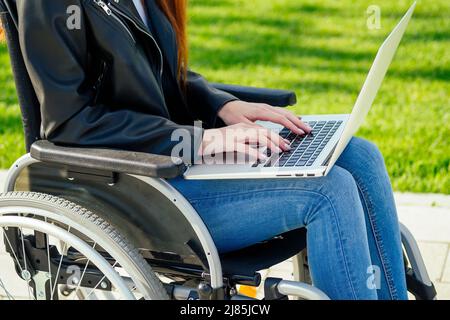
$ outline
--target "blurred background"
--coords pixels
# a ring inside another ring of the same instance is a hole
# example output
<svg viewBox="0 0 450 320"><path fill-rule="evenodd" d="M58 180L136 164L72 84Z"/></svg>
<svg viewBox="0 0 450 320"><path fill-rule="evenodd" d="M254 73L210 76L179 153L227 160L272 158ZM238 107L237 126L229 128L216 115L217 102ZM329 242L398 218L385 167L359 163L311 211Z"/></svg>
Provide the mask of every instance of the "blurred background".
<svg viewBox="0 0 450 320"><path fill-rule="evenodd" d="M412 3L412 0L389 1L385 0L310 0L189 0L191 68L203 74L211 81L227 83L294 90L298 96L298 104L291 109L301 114L349 113L380 45ZM438 290L439 297L450 299L450 144L450 4L448 0L421 0L418 4L413 18L368 118L358 135L374 141L383 152L395 191L400 220L409 227L418 241L432 279ZM6 169L25 152L19 109L5 44L0 42L0 185L6 174ZM292 265L285 264L265 273L273 276L290 276ZM379 21L374 10L380 10Z"/></svg>
<svg viewBox="0 0 450 320"><path fill-rule="evenodd" d="M393 1L269 0L190 0L190 22L191 68L202 73L211 81L295 90L300 100L293 109L300 114L329 113L349 113L379 46L413 1ZM359 135L375 142L383 152L395 189L399 191L450 193L449 169L450 163L449 126L450 60L450 6L447 0L419 1L414 17L369 117ZM22 132L19 110L5 44L0 44L0 168L8 168L24 151ZM377 5L381 11L379 29L367 27L369 5Z"/></svg>
<svg viewBox="0 0 450 320"><path fill-rule="evenodd" d="M343 0L339 1L323 0L306 1L302 0L190 0L190 16L191 68L205 75L211 81L295 90L298 96L298 104L293 108L298 114L349 113L361 88L378 48L409 7L413 1ZM416 11L385 81L367 120L359 135L375 142L383 152L395 189L399 191L450 193L449 167L450 163L450 4L447 0L419 1ZM370 5L377 5L381 10L380 29L368 29L367 22L369 16L366 12Z"/></svg>

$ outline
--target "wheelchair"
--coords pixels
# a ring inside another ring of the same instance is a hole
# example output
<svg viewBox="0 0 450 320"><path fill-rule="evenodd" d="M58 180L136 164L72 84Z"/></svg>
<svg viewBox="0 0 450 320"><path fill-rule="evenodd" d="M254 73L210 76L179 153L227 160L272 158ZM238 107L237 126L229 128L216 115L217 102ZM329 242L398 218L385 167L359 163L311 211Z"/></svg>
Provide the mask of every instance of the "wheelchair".
<svg viewBox="0 0 450 320"><path fill-rule="evenodd" d="M328 300L327 294L312 285L309 275L306 250L306 229L300 229L283 234L275 238L231 253L219 254L207 228L198 214L186 199L166 181L181 175L185 168L184 164L169 157L128 151L60 146L40 139L40 108L23 60L18 39L15 0L0 0L0 16L6 35L8 48L23 120L27 152L13 164L8 173L4 193L0 194L0 232L4 242L0 244L0 299L62 300L119 299L224 300L247 300L256 299L239 293L239 286L260 287L262 282L260 271L292 258L294 266L293 280L266 278L261 289L265 300L301 299L306 300ZM406 227L401 226L408 290L418 299L436 299L436 291L429 277L415 240ZM282 107L294 104L297 98L293 92L216 84L217 88L229 92L246 101L261 102Z"/></svg>

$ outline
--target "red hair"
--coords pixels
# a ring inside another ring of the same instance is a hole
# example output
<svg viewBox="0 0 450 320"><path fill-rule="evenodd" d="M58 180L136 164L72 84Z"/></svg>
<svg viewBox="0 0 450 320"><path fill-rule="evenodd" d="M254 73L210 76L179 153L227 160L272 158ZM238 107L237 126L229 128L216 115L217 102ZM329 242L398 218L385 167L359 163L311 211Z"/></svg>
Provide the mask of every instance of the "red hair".
<svg viewBox="0 0 450 320"><path fill-rule="evenodd" d="M166 16L172 25L175 31L178 45L178 76L183 83L186 78L188 62L188 52L187 29L187 0L156 0L159 6Z"/></svg>

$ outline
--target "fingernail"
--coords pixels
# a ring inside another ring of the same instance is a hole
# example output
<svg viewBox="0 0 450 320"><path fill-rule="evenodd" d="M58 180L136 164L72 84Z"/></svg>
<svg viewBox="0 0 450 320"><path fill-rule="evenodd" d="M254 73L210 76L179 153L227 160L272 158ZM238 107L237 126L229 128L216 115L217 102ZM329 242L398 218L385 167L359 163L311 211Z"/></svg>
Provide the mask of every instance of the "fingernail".
<svg viewBox="0 0 450 320"><path fill-rule="evenodd" d="M281 153L282 151L279 147L275 147L277 148L274 148L274 152L277 153Z"/></svg>
<svg viewBox="0 0 450 320"><path fill-rule="evenodd" d="M292 149L290 145L285 145L285 146L287 150L291 150Z"/></svg>
<svg viewBox="0 0 450 320"><path fill-rule="evenodd" d="M290 145L291 142L289 140L285 139L284 138L284 142L289 145Z"/></svg>

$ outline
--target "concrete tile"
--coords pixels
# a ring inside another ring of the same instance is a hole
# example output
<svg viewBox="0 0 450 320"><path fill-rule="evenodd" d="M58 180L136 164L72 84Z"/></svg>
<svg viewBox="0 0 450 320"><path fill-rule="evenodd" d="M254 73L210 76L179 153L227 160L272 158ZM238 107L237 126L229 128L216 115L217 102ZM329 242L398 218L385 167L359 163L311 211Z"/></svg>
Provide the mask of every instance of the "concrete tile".
<svg viewBox="0 0 450 320"><path fill-rule="evenodd" d="M450 243L450 210L446 207L408 206L398 206L399 220L410 230L416 239L418 241L439 242Z"/></svg>
<svg viewBox="0 0 450 320"><path fill-rule="evenodd" d="M395 198L397 205L402 206L426 206L445 207L450 208L450 196L442 194L428 194L406 193L395 193Z"/></svg>
<svg viewBox="0 0 450 320"><path fill-rule="evenodd" d="M444 266L443 272L442 273L442 277L441 281L446 283L450 284L450 244L449 246L449 250L447 256L446 262Z"/></svg>
<svg viewBox="0 0 450 320"><path fill-rule="evenodd" d="M433 243L423 242L419 242L419 248L421 252L431 280L434 282L441 281L442 273L444 269L444 264L445 264L448 252L448 244Z"/></svg>
<svg viewBox="0 0 450 320"><path fill-rule="evenodd" d="M446 283L438 282L434 284L437 292L437 296L438 300L450 300L450 283Z"/></svg>

